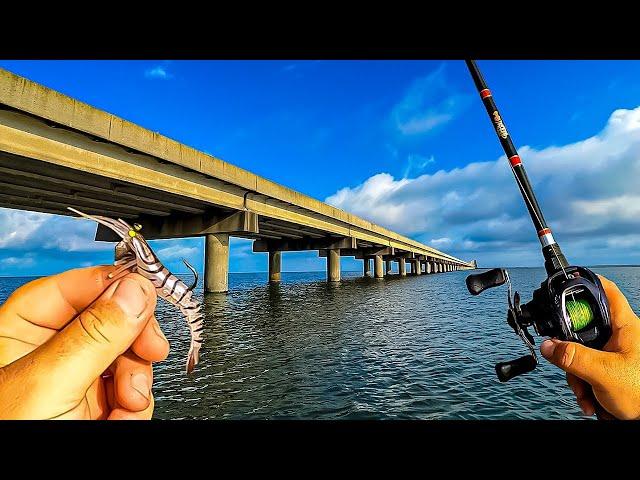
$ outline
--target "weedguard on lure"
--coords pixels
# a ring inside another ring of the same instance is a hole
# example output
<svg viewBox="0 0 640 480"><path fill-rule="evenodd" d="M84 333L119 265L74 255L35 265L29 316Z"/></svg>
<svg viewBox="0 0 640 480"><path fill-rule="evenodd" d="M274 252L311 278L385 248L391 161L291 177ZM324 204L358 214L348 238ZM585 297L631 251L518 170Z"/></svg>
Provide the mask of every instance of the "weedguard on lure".
<svg viewBox="0 0 640 480"><path fill-rule="evenodd" d="M493 97L474 61L467 61L467 65L503 148L540 240L548 278L534 291L532 301L520 304L520 296L517 292L512 296L512 288L508 272L499 268L482 273L468 276L466 280L467 287L471 294L476 295L487 289L508 283L508 311L507 322L522 339L531 353L515 360L496 364L496 372L500 381L505 382L518 375L532 371L538 364L532 336L527 327L532 326L538 335L558 338L562 340L579 342L589 347L601 349L611 336L610 312L604 289L597 275L587 268L569 265L544 218L521 160L495 104Z"/></svg>
<svg viewBox="0 0 640 480"><path fill-rule="evenodd" d="M81 216L99 223L112 230L122 239L115 247L115 266L120 267L109 275L112 279L128 271L137 273L150 280L156 290L157 296L177 307L185 317L191 333L191 339L186 368L187 373L191 373L199 359L199 352L202 344L203 314L201 310L201 304L192 295L198 279L197 272L187 261L183 259L184 264L194 273L194 281L192 285L188 286L168 270L160 261L144 238L140 233L141 227L138 223L132 226L120 219L115 220L107 217L89 215L71 207L67 208Z"/></svg>

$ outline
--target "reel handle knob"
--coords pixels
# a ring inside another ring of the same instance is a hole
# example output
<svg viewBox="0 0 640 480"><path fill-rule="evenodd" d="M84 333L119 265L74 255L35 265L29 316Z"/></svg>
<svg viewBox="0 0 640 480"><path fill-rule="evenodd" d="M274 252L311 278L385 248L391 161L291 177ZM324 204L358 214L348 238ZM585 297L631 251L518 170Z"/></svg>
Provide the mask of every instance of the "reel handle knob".
<svg viewBox="0 0 640 480"><path fill-rule="evenodd" d="M466 277L466 284L469 291L472 295L477 295L487 289L502 285L506 282L507 275L504 269L500 268L496 268L479 274L472 274Z"/></svg>
<svg viewBox="0 0 640 480"><path fill-rule="evenodd" d="M505 362L497 363L495 367L498 378L501 382L505 382L517 376L534 370L537 365L537 360L531 355L527 355L514 360Z"/></svg>

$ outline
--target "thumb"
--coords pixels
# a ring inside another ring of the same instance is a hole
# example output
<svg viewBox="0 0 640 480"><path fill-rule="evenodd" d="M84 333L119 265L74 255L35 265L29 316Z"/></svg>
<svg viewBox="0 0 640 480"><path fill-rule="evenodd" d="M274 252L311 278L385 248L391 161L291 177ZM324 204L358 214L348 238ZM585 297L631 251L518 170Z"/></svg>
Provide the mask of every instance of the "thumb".
<svg viewBox="0 0 640 480"><path fill-rule="evenodd" d="M156 296L152 285L148 280L137 274L129 274L111 285L95 302L82 312L63 330L42 346L34 351L33 364L36 368L35 377L39 378L38 386L46 388L47 398L72 402L82 398L89 387L109 366L117 357L125 352L141 332L155 310Z"/></svg>
<svg viewBox="0 0 640 480"><path fill-rule="evenodd" d="M618 354L613 352L606 352L589 348L581 344L574 342L554 340L546 340L541 344L540 349L542 356L550 362L563 370L580 378L587 382L593 386L601 386L605 384L610 374L612 364L618 359Z"/></svg>

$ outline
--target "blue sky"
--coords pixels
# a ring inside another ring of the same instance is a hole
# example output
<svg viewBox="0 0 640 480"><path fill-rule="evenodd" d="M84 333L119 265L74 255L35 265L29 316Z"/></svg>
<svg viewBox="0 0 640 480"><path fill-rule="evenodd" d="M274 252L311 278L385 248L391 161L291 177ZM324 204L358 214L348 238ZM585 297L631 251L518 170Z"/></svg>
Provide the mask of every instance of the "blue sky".
<svg viewBox="0 0 640 480"><path fill-rule="evenodd" d="M0 61L0 66L273 180L367 218L464 259L477 259L481 265L541 265L536 239L497 140L462 61L291 61ZM540 203L568 258L575 263L640 263L639 235L640 189L636 180L640 165L640 62L634 61L480 61L480 65L537 190ZM111 247L92 242L93 225L69 219L0 209L0 275L46 274L81 265L110 261ZM169 266L179 270L180 255L201 266L202 244L201 239L161 241L154 244ZM266 255L252 253L249 241L233 241L230 271L266 271ZM325 262L313 252L285 254L283 270L323 270ZM343 269L361 269L360 262L343 258Z"/></svg>

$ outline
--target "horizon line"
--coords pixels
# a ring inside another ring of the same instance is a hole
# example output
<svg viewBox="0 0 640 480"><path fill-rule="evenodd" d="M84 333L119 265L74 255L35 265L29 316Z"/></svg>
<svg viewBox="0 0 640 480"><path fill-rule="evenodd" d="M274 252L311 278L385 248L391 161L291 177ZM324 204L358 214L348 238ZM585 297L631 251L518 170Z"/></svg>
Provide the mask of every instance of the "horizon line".
<svg viewBox="0 0 640 480"><path fill-rule="evenodd" d="M0 275L0 278L13 278L20 277L24 278L35 277L54 276L67 270L59 272L44 274L37 274L21 275L17 274L11 275ZM613 267L640 267L640 264L600 264L596 265L587 265L588 268ZM544 269L544 266L518 266L486 267L477 267L476 269L510 268L537 268ZM283 271L280 273L325 273L325 269L321 270L293 271ZM230 274L254 274L261 273L268 274L268 270L262 271L240 272L227 272ZM362 273L361 270L342 270L343 273ZM177 275L191 275L191 272L172 272ZM445 273L453 273L451 272L442 272Z"/></svg>

